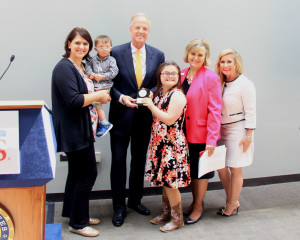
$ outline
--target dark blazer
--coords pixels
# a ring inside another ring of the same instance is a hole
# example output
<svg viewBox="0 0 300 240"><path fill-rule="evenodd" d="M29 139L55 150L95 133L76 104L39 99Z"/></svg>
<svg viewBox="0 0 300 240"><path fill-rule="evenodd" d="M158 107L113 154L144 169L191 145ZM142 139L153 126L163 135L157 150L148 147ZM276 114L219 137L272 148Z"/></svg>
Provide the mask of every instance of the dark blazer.
<svg viewBox="0 0 300 240"><path fill-rule="evenodd" d="M57 151L69 152L82 149L88 147L91 143L95 141L93 134L89 109L89 107L82 107L84 103L84 98L83 94L87 94L88 92L86 84L82 78L78 71L70 60L64 57L55 67L52 74L52 101L53 121L57 143Z"/></svg>
<svg viewBox="0 0 300 240"><path fill-rule="evenodd" d="M134 117L137 111L137 108L130 108L120 103L119 100L121 94L127 95L135 99L137 95L138 88L135 73L132 56L131 44L130 42L125 44L114 47L111 54L116 59L119 70L118 74L114 80L114 84L111 90L111 94L112 100L110 105L109 120L114 126L111 131L112 134L121 136L125 136L130 134L132 128ZM151 91L155 91L157 83L156 76L156 72L160 64L164 62L164 56L163 52L155 48L145 44L146 52L146 74L141 86L143 88L151 89ZM139 107L139 111L144 111L148 112L152 122L151 113L146 107Z"/></svg>

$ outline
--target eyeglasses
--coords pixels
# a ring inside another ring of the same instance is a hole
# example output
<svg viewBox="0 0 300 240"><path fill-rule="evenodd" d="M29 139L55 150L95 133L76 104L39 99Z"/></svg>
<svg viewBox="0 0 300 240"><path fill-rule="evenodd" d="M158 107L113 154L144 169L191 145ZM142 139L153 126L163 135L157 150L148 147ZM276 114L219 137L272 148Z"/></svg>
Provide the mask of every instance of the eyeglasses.
<svg viewBox="0 0 300 240"><path fill-rule="evenodd" d="M170 73L171 72L162 72L161 75L167 77L174 77L178 76L178 73L174 72Z"/></svg>
<svg viewBox="0 0 300 240"><path fill-rule="evenodd" d="M111 47L96 47L95 49L102 51L106 50L110 50L113 48Z"/></svg>

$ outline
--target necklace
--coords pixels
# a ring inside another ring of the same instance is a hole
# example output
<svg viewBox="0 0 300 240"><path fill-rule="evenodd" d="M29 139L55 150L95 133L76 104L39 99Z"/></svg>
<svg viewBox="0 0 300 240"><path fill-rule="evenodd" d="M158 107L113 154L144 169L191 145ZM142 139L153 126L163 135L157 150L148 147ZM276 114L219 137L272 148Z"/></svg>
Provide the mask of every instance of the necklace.
<svg viewBox="0 0 300 240"><path fill-rule="evenodd" d="M83 78L84 79L91 79L86 75L85 70L85 68L83 64L82 65L82 62L80 67L73 62L70 58L68 58L73 64Z"/></svg>
<svg viewBox="0 0 300 240"><path fill-rule="evenodd" d="M80 70L83 74L85 71L85 69L82 63L81 62L79 67L71 58L68 58L78 70Z"/></svg>
<svg viewBox="0 0 300 240"><path fill-rule="evenodd" d="M195 74L192 76L191 77L192 74L189 68L187 75L188 84L190 85L192 83L193 79L193 78L195 75Z"/></svg>

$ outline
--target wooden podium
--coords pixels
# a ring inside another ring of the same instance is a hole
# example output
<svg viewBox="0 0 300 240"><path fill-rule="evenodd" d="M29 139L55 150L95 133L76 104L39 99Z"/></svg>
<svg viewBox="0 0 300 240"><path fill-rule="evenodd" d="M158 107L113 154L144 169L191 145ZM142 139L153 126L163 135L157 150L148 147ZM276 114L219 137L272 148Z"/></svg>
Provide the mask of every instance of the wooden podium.
<svg viewBox="0 0 300 240"><path fill-rule="evenodd" d="M0 101L0 111L17 111L19 116L19 140L20 162L20 174L0 174L0 209L2 209L6 216L0 216L0 239L17 240L45 240L45 234L46 183L53 179L55 175L56 143L52 121L50 112L43 101ZM0 162L0 171L1 169L1 164L10 160L2 159ZM5 134L0 135L0 140L5 137ZM0 130L4 127L0 125Z"/></svg>

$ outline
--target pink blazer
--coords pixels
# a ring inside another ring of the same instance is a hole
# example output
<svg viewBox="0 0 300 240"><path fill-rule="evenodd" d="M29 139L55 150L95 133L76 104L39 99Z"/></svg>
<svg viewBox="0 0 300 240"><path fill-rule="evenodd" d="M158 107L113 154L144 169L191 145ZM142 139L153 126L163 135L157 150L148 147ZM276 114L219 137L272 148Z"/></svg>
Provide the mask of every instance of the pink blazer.
<svg viewBox="0 0 300 240"><path fill-rule="evenodd" d="M194 77L186 96L187 100L186 123L186 137L188 142L193 143L204 143L208 145L216 146L217 141L220 137L221 116L222 106L222 100L221 87L218 75L212 71L202 66L199 70ZM186 68L181 71L182 74L181 79L181 85L185 79L188 72L189 68Z"/></svg>

